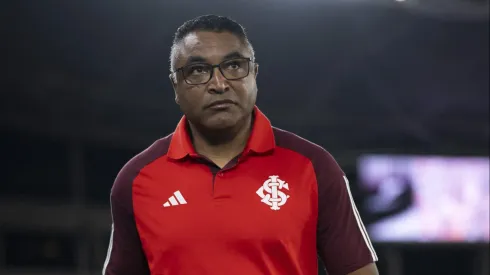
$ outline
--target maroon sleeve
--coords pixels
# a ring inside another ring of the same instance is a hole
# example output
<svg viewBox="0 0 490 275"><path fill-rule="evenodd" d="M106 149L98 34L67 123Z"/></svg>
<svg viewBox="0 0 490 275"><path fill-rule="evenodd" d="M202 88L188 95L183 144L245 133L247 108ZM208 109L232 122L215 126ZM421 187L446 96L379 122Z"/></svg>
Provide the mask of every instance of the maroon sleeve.
<svg viewBox="0 0 490 275"><path fill-rule="evenodd" d="M323 148L294 134L274 127L274 133L277 146L290 149L308 158L314 166L318 188L318 213L317 246L319 256L325 265L329 275L345 275L354 271L377 260L376 254L373 248L352 198L347 178L333 157Z"/></svg>
<svg viewBox="0 0 490 275"><path fill-rule="evenodd" d="M112 231L106 260L103 269L102 275L150 274L148 264L142 248L133 213L132 202L132 182L138 171L130 171L134 169L128 165L120 171L115 181L111 194Z"/></svg>
<svg viewBox="0 0 490 275"><path fill-rule="evenodd" d="M324 150L313 159L313 165L314 165L317 178L319 199L318 204L318 221L317 244L320 257L324 263L329 275L345 275L373 262L377 261L377 257L364 226L362 222L351 194L348 180L339 166L332 156Z"/></svg>
<svg viewBox="0 0 490 275"><path fill-rule="evenodd" d="M150 274L148 263L142 247L134 216L132 197L132 188L134 179L137 177L141 169L158 158L166 154L168 149L171 138L171 135L157 141L144 151L132 159L122 168L117 177L112 188L110 199L111 203L112 225L112 231L106 260L104 264L102 275L141 275Z"/></svg>

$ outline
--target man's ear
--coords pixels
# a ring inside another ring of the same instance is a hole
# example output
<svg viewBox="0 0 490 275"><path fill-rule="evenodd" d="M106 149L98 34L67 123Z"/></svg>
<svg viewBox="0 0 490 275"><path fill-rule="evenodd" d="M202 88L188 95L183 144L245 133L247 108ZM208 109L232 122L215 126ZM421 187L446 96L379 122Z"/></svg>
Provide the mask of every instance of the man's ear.
<svg viewBox="0 0 490 275"><path fill-rule="evenodd" d="M179 104L179 100L177 92L177 89L176 84L177 86L176 80L173 74L169 74L169 78L173 88L175 96L175 101L178 105Z"/></svg>
<svg viewBox="0 0 490 275"><path fill-rule="evenodd" d="M257 63L255 63L254 70L255 79L257 77L259 68L259 64Z"/></svg>
<svg viewBox="0 0 490 275"><path fill-rule="evenodd" d="M174 90L176 90L176 84L177 86L176 80L173 73L171 73L170 75L169 73L169 78L171 83Z"/></svg>

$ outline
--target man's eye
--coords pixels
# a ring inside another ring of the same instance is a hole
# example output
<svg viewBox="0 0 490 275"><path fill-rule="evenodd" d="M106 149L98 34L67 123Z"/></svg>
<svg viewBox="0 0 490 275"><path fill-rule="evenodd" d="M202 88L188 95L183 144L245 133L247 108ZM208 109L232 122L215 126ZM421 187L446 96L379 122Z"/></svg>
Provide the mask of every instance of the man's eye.
<svg viewBox="0 0 490 275"><path fill-rule="evenodd" d="M206 66L192 66L187 69L188 75L193 74L204 74L208 73L209 70L208 69Z"/></svg>
<svg viewBox="0 0 490 275"><path fill-rule="evenodd" d="M240 62L230 62L226 64L226 69L236 70L241 68L241 66Z"/></svg>
<svg viewBox="0 0 490 275"><path fill-rule="evenodd" d="M192 72L195 73L202 73L206 70L202 67L195 67L197 68L193 68Z"/></svg>

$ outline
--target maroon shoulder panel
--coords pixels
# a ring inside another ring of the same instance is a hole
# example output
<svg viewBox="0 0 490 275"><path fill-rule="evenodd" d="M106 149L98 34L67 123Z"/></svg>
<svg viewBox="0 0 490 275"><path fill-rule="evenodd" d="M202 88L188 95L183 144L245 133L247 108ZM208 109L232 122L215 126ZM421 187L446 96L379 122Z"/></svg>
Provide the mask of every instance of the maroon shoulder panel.
<svg viewBox="0 0 490 275"><path fill-rule="evenodd" d="M117 177L112 188L111 195L112 230L111 237L106 260L104 264L103 275L150 274L148 264L142 248L133 213L132 194L132 189L133 181L145 166L167 153L172 135L170 135L157 141L144 151L139 154L132 159L122 168Z"/></svg>
<svg viewBox="0 0 490 275"><path fill-rule="evenodd" d="M315 171L318 188L318 219L317 242L318 253L330 275L344 275L354 271L377 260L377 258L351 195L348 181L344 173L331 154L322 147L289 132L274 128L274 132L277 146L290 149L310 159Z"/></svg>

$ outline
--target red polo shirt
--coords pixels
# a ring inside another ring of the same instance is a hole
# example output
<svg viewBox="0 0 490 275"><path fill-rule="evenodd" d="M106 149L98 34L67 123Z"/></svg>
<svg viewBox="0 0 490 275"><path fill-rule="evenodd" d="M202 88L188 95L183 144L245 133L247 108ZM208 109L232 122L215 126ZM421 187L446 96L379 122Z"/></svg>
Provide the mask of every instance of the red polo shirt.
<svg viewBox="0 0 490 275"><path fill-rule="evenodd" d="M252 131L245 149L241 155L221 169L196 153L191 142L185 117L179 123L174 133L159 140L127 163L116 178L111 195L111 206L113 222L111 239L103 274L108 275L138 274L179 275L233 274L240 275L313 275L318 273L317 254L323 260L330 275L344 275L377 260L376 255L354 204L346 177L331 155L321 147L291 133L272 127L269 120L255 107Z"/></svg>

